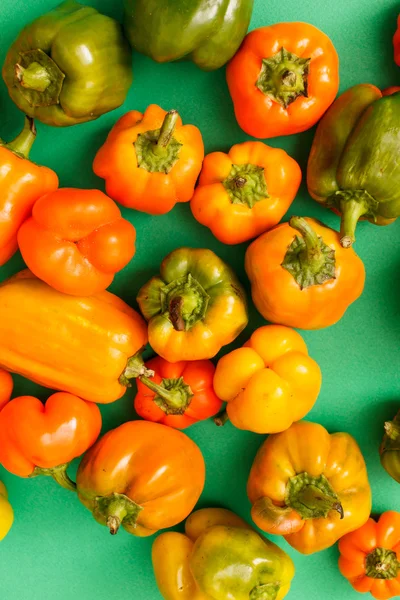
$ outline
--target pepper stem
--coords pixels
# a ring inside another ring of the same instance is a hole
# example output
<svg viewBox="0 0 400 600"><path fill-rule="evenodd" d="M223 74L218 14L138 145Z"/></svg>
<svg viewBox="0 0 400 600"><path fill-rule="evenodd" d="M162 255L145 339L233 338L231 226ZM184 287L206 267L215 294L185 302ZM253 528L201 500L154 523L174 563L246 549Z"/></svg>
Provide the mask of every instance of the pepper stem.
<svg viewBox="0 0 400 600"><path fill-rule="evenodd" d="M344 511L340 500L325 476L313 477L305 472L290 478L286 490L286 504L298 512L303 519L326 518L331 510L337 511L342 519L344 518Z"/></svg>
<svg viewBox="0 0 400 600"><path fill-rule="evenodd" d="M280 589L280 585L277 581L276 583L261 584L252 589L249 596L249 600L276 600Z"/></svg>
<svg viewBox="0 0 400 600"><path fill-rule="evenodd" d="M366 558L366 575L371 578L376 579L383 579L387 580L396 578L398 576L400 569L400 563L397 559L397 555L393 550L379 547L368 554Z"/></svg>
<svg viewBox="0 0 400 600"><path fill-rule="evenodd" d="M173 136L177 121L179 116L177 110L172 110L167 113L165 117L162 125L160 131L159 137L156 143L154 148L154 152L159 153L164 153L166 150Z"/></svg>
<svg viewBox="0 0 400 600"><path fill-rule="evenodd" d="M20 134L16 138L10 142L4 145L4 147L18 155L22 157L27 159L36 137L36 129L34 121L31 117L25 116L24 127Z"/></svg>
<svg viewBox="0 0 400 600"><path fill-rule="evenodd" d="M206 313L209 300L209 296L198 281L188 272L188 275L179 279L173 281L169 284L161 289L162 307L163 312L168 313L168 316L175 330L180 331L187 331L199 321L203 318Z"/></svg>
<svg viewBox="0 0 400 600"><path fill-rule="evenodd" d="M126 387L132 387L132 380L141 377L150 377L154 376L154 371L147 369L145 365L140 350L138 353L128 359L127 364L124 370L119 379L120 384Z"/></svg>
<svg viewBox="0 0 400 600"><path fill-rule="evenodd" d="M157 406L167 414L184 414L190 403L193 396L193 393L189 385L185 384L183 377L175 379L163 379L161 385L158 384L146 377L141 376L139 379L143 384L156 394L153 400Z"/></svg>
<svg viewBox="0 0 400 600"><path fill-rule="evenodd" d="M67 473L67 469L70 463L66 463L56 467L50 468L46 468L36 467L30 477L45 476L49 476L53 478L58 484L64 488L69 490L75 492L77 488L76 483L71 480Z"/></svg>
<svg viewBox="0 0 400 600"><path fill-rule="evenodd" d="M51 78L46 68L37 62L32 62L26 68L18 63L15 66L15 74L17 79L23 87L32 90L39 92L44 92L49 86L51 82Z"/></svg>
<svg viewBox="0 0 400 600"><path fill-rule="evenodd" d="M289 222L290 226L299 231L301 237L297 236L288 248L284 259L282 265L295 279L301 289L314 285L321 284L330 279L335 279L335 250L325 244L322 238L317 235L307 220L301 217L293 216Z"/></svg>
<svg viewBox="0 0 400 600"><path fill-rule="evenodd" d="M139 514L144 509L124 494L113 493L108 496L101 496L96 498L93 513L96 519L106 524L110 531L111 535L116 535L122 523L125 523L131 527L135 527Z"/></svg>
<svg viewBox="0 0 400 600"><path fill-rule="evenodd" d="M214 423L218 426L220 427L225 425L225 423L229 421L229 417L227 411L225 410L214 418Z"/></svg>
<svg viewBox="0 0 400 600"><path fill-rule="evenodd" d="M352 200L343 200L340 202L341 222L340 233L341 237L340 242L344 248L350 248L355 241L355 229L360 218L368 213L370 209L362 202L354 199Z"/></svg>
<svg viewBox="0 0 400 600"><path fill-rule="evenodd" d="M392 441L397 441L400 437L400 423L395 421L387 421L389 422L385 422L384 426L386 434Z"/></svg>

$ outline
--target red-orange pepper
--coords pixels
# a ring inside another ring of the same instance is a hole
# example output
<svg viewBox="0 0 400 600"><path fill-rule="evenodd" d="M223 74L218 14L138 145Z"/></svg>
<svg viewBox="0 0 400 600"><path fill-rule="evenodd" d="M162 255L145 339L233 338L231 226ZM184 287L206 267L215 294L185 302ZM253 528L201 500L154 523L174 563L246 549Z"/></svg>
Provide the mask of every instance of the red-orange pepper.
<svg viewBox="0 0 400 600"><path fill-rule="evenodd" d="M372 517L361 527L341 538L339 545L340 556L339 561L339 568L342 574L351 584L356 591L364 593L369 592L376 600L387 600L400 597L400 512L388 511L381 515L377 522Z"/></svg>
<svg viewBox="0 0 400 600"><path fill-rule="evenodd" d="M397 21L397 29L393 39L394 51L394 59L397 65L400 66L400 16L399 14Z"/></svg>
<svg viewBox="0 0 400 600"><path fill-rule="evenodd" d="M28 159L30 151L36 136L36 130L33 120L26 116L24 130L11 142L7 144L0 140L0 266L4 264L11 258L18 248L17 237L18 230L23 222L29 215L36 200L45 193L56 190L58 186L58 177L51 169L37 165Z"/></svg>
<svg viewBox="0 0 400 600"><path fill-rule="evenodd" d="M75 491L76 487L67 474L68 463L81 455L93 445L100 433L102 422L100 410L96 404L85 401L70 393L58 392L49 397L45 404L33 396L18 397L9 402L0 413L0 463L10 472L21 477L32 477L42 475L51 476L63 487Z"/></svg>
<svg viewBox="0 0 400 600"><path fill-rule="evenodd" d="M23 257L30 270L38 277L60 292L73 295L88 296L104 291L112 282L115 273L121 270L131 259L135 252L136 231L132 224L122 217L119 209L113 200L98 190L64 188L45 195L37 201L33 208L32 215L21 227L18 234L18 242Z"/></svg>
<svg viewBox="0 0 400 600"><path fill-rule="evenodd" d="M186 428L198 421L210 418L220 411L223 402L216 396L213 387L213 381L215 370L213 363L208 360L202 360L189 362L183 361L172 364L159 356L147 362L145 367L155 374L149 377L140 376L137 382L138 391L134 404L136 412L144 419L180 429Z"/></svg>

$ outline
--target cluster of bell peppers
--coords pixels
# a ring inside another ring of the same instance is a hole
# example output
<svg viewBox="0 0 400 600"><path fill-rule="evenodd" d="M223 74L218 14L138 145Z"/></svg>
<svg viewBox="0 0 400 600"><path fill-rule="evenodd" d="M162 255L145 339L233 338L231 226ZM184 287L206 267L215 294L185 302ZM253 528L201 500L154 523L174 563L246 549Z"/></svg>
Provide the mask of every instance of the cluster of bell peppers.
<svg viewBox="0 0 400 600"><path fill-rule="evenodd" d="M105 180L107 195L97 190L59 189L57 174L28 160L36 134L33 117L49 125L66 126L92 120L122 104L132 81L131 52L118 22L70 0L26 27L9 50L2 71L13 102L26 114L24 130L10 144L0 142L1 183L0 264L4 264L19 248L28 268L0 286L0 364L8 371L0 370L0 464L19 477L50 476L72 492L113 535L122 527L135 536L147 536L181 522L190 514L203 491L206 467L199 447L179 430L218 414L225 400L227 410L214 420L221 426L229 419L236 428L269 435L254 460L247 487L253 521L265 533L281 535L298 551L308 555L339 543L341 571L356 589L383 600L400 594L400 514L385 512L377 522L370 518L371 494L364 460L355 440L346 433L329 434L320 424L302 421L318 399L322 373L295 328L317 329L335 324L364 290L365 266L352 248L359 218L384 226L399 216L398 118L400 114L398 87L382 92L372 85L358 85L338 97L338 56L330 39L310 24L288 23L260 28L245 36L251 15L253 0L217 1L211 19L205 0L185 11L171 11L171 0L125 0L125 32L133 47L161 62L190 58L203 70L217 69L228 61L227 79L238 123L248 135L263 138L299 133L319 123L308 162L307 183L310 195L342 216L340 234L311 219L296 217L278 226L302 183L300 166L283 151L254 140L205 156L201 132L193 125L184 125L177 112L150 105L144 113L129 111L115 124L93 161L94 172ZM154 574L165 600L231 597L255 600L279 600L287 594L295 571L290 557L235 515L220 508L194 512L186 522L185 535L170 532L157 537L153 547ZM239 335L248 323L246 295L233 270L209 249L178 248L163 260L159 273L140 289L137 299L143 317L106 289L135 254L136 231L113 202L154 215L165 214L179 202L189 202L194 217L226 245L254 240L246 251L246 267L256 308L272 325L259 328L244 346L225 355L215 367L210 359ZM113 402L136 380L135 410L146 420L126 423L98 439L102 423L98 404ZM382 464L392 477L400 482L400 427L397 417L386 425L381 450ZM44 403L29 395L11 399L12 381L9 370L57 391ZM0 540L12 526L13 514L4 486L0 482ZM66 472L71 461L85 453L74 483ZM97 73L96 82L86 87L88 51ZM144 364L141 352L148 342L159 356ZM398 32L394 39L396 63L400 64ZM170 36L172 25L181 35Z"/></svg>

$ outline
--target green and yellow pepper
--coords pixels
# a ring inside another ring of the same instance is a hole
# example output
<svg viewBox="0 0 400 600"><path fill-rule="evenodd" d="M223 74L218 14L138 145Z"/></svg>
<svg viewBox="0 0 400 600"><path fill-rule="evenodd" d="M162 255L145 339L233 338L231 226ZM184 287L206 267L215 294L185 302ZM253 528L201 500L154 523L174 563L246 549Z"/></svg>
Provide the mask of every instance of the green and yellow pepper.
<svg viewBox="0 0 400 600"><path fill-rule="evenodd" d="M58 7L37 19L23 29L9 50L3 66L3 77L13 101L26 114L50 125L66 126L93 120L105 113L119 107L124 101L132 81L132 60L129 45L124 37L120 24L91 7L82 5L73 0L67 0Z"/></svg>
<svg viewBox="0 0 400 600"><path fill-rule="evenodd" d="M187 0L125 0L125 8L124 25L127 36L133 48L159 62L175 61L187 57L203 70L210 71L221 67L231 59L239 47L247 31L250 22L253 6L253 0Z"/></svg>
<svg viewBox="0 0 400 600"><path fill-rule="evenodd" d="M389 475L400 484L400 410L393 420L385 423L385 434L380 449L380 455L381 463Z"/></svg>
<svg viewBox="0 0 400 600"><path fill-rule="evenodd" d="M214 357L224 345L231 343L247 325L248 319L245 293L232 269L210 250L182 247L171 252L162 262L159 275L151 278L140 290L137 299L142 313L148 322L149 342L156 353L170 362L201 360Z"/></svg>
<svg viewBox="0 0 400 600"><path fill-rule="evenodd" d="M309 193L317 201L331 208L341 215L341 242L344 247L349 247L355 240L355 231L358 220L362 218L378 225L386 225L394 221L400 214L400 163L398 159L400 148L400 93L382 97L382 92L373 85L359 84L349 89L336 100L326 113L320 122L314 139L308 164L307 179Z"/></svg>
<svg viewBox="0 0 400 600"><path fill-rule="evenodd" d="M13 510L9 502L6 488L4 484L0 481L0 542L6 536L11 528L14 519L14 515Z"/></svg>
<svg viewBox="0 0 400 600"><path fill-rule="evenodd" d="M155 575L160 592L165 600L264 600L281 600L288 594L294 574L294 564L286 553L277 546L254 531L248 524L233 513L224 509L210 508L194 512L187 520L185 526L185 535L173 532L161 534L153 544L152 556Z"/></svg>

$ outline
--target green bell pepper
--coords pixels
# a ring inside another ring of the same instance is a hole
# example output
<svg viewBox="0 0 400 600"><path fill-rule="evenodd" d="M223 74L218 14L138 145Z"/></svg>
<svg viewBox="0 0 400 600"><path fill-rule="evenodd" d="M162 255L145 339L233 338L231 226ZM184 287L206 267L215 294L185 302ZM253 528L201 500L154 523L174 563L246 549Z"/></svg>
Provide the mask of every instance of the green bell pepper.
<svg viewBox="0 0 400 600"><path fill-rule="evenodd" d="M159 62L166 62L178 60L187 57L203 70L210 71L220 68L231 59L239 47L247 31L250 22L254 0L185 0L125 0L125 11L124 22L126 33L133 48Z"/></svg>
<svg viewBox="0 0 400 600"><path fill-rule="evenodd" d="M156 353L172 363L184 360L199 360L211 358L217 354L223 345L231 343L247 325L248 319L246 299L245 293L231 268L210 250L183 247L173 251L162 262L159 276L154 277L140 289L137 300L143 315L149 322L149 342Z"/></svg>
<svg viewBox="0 0 400 600"><path fill-rule="evenodd" d="M385 434L380 449L380 457L382 465L390 476L400 484L400 410L393 420L385 423Z"/></svg>
<svg viewBox="0 0 400 600"><path fill-rule="evenodd" d="M132 68L131 51L120 26L115 20L99 13L94 8L81 5L73 0L67 0L54 10L40 17L22 30L8 52L3 67L3 77L13 101L26 114L50 125L59 126L68 126L96 119L103 114L120 106L124 101L132 81Z"/></svg>
<svg viewBox="0 0 400 600"><path fill-rule="evenodd" d="M368 84L360 84L349 89L335 101L320 122L313 143L308 165L307 182L310 195L319 202L331 208L341 215L341 242L344 247L349 247L355 240L355 229L359 219L363 218L378 225L385 225L394 221L400 214L400 164L398 157L400 150L400 93L384 97L376 87Z"/></svg>
<svg viewBox="0 0 400 600"><path fill-rule="evenodd" d="M191 572L200 590L214 600L229 600L233 598L237 600L275 600L283 598L288 593L294 573L294 566L289 556L277 546L254 531L246 529L222 526L208 528L196 541L190 559L190 566Z"/></svg>

